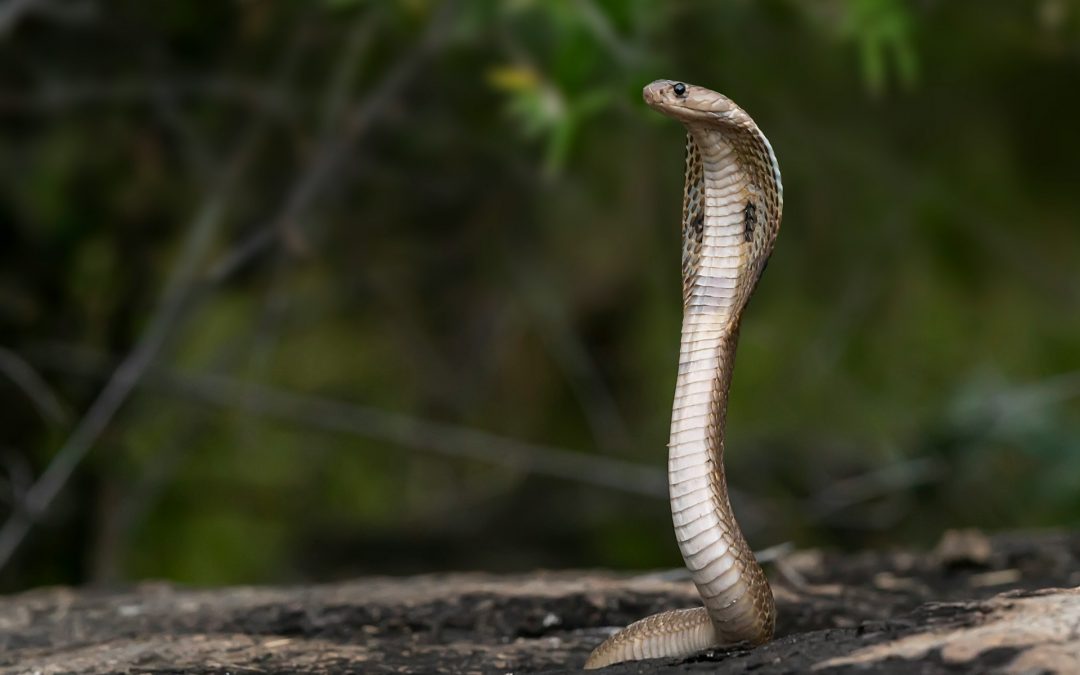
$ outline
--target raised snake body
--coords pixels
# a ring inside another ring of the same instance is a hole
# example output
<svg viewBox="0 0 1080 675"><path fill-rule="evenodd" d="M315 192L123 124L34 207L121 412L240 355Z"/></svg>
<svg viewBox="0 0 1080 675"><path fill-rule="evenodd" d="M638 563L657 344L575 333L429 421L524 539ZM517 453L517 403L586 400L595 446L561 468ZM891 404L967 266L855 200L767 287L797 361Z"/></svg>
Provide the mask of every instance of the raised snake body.
<svg viewBox="0 0 1080 675"><path fill-rule="evenodd" d="M683 123L688 132L683 210L683 317L679 366L670 433L668 469L670 501L677 543L705 606L659 613L634 623L596 647L584 667L595 668L627 660L685 656L713 646L740 643L759 644L772 638L776 608L768 581L738 527L729 502L723 462L726 409L741 315L773 248L782 214L782 186L777 161L769 143L750 116L725 96L702 87L660 79L646 86L642 94L648 106Z"/></svg>

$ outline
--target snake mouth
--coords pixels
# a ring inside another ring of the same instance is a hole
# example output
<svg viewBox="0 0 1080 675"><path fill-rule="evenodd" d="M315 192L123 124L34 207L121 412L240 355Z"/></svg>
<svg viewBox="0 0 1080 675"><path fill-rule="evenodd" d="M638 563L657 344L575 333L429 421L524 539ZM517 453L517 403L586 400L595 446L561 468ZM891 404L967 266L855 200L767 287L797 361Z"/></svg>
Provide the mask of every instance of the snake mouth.
<svg viewBox="0 0 1080 675"><path fill-rule="evenodd" d="M675 93L675 85L683 86L683 97L686 93L686 85L672 80L660 79L650 83L643 88L643 100L651 107L666 114L670 114L666 108L677 103L679 97Z"/></svg>
<svg viewBox="0 0 1080 675"><path fill-rule="evenodd" d="M657 107L663 99L662 90L671 88L675 83L669 80L656 80L647 85L643 89L643 100L651 107Z"/></svg>

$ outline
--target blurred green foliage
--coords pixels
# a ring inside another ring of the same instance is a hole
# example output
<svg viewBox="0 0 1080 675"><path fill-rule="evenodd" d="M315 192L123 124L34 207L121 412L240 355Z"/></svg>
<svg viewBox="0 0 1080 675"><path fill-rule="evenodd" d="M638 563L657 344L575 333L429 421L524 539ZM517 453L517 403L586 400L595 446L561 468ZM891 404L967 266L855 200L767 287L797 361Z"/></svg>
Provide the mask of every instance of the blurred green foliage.
<svg viewBox="0 0 1080 675"><path fill-rule="evenodd" d="M642 105L639 88L657 77L680 78L725 92L754 115L775 146L785 178L785 219L776 252L744 322L730 416L729 468L738 514L754 546L926 544L948 526L1070 526L1080 514L1080 249L1076 116L1080 100L1080 2L944 2L885 0L666 2L581 0L472 2L326 0L322 3L92 2L72 14L25 10L0 25L0 295L3 492L8 517L161 307L161 294L201 211L224 185L224 214L169 338L151 368L0 577L4 587L161 577L199 583L262 582L457 568L678 565L666 504L620 461L662 472L677 353L682 130ZM23 365L44 378L36 387L12 375ZM515 440L578 451L579 455L515 446Z"/></svg>

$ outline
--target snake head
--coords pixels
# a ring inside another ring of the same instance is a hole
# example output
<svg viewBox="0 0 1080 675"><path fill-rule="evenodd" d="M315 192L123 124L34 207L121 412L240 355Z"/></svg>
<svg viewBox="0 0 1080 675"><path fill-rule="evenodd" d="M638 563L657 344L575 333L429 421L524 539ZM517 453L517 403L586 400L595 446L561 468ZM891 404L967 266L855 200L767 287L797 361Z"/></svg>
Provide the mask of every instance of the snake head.
<svg viewBox="0 0 1080 675"><path fill-rule="evenodd" d="M722 123L730 119L733 114L742 113L741 109L727 97L704 87L672 80L661 79L648 84L643 90L643 98L650 107L665 115L687 124L701 123L710 124Z"/></svg>

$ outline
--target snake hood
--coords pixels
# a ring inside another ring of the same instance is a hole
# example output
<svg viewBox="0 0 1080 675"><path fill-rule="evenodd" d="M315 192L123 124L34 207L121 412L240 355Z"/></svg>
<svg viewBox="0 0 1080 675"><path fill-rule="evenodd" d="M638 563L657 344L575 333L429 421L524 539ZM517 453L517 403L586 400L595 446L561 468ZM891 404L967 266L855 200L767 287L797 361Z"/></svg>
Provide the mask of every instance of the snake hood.
<svg viewBox="0 0 1080 675"><path fill-rule="evenodd" d="M683 123L691 132L696 128L711 127L747 133L763 145L768 157L760 157L759 166L767 166L777 193L777 210L782 208L783 187L777 161L772 146L748 113L726 96L705 87L668 79L657 79L643 88L643 98L647 105L664 115Z"/></svg>

